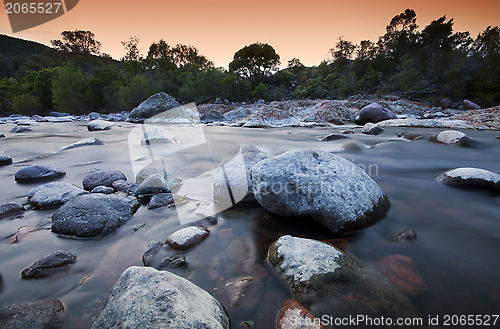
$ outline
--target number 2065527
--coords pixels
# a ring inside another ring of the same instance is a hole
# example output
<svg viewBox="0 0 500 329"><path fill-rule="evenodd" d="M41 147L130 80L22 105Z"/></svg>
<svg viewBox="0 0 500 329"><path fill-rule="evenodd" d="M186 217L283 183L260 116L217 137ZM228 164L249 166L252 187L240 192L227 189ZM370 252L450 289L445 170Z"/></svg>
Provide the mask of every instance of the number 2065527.
<svg viewBox="0 0 500 329"><path fill-rule="evenodd" d="M38 3L34 2L28 3L30 2L22 3L11 3L7 2L5 5L7 14L55 14L59 13L62 9L62 3Z"/></svg>

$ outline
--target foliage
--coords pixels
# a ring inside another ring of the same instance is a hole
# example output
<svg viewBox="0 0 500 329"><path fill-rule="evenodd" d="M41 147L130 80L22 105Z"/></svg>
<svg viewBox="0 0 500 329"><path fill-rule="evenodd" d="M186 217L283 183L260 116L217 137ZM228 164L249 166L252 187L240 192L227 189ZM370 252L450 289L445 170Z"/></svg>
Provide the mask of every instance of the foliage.
<svg viewBox="0 0 500 329"><path fill-rule="evenodd" d="M95 39L95 34L89 31L78 30L73 31L64 31L61 33L62 37L62 40L51 40L52 45L57 49L61 51L73 53L90 54L96 55L100 54L101 43Z"/></svg>
<svg viewBox="0 0 500 329"><path fill-rule="evenodd" d="M272 72L276 71L280 63L280 58L272 46L268 44L254 43L244 47L236 52L234 55L233 61L229 63L229 68L230 72L238 74L249 79L255 85L264 81L265 77L269 77Z"/></svg>

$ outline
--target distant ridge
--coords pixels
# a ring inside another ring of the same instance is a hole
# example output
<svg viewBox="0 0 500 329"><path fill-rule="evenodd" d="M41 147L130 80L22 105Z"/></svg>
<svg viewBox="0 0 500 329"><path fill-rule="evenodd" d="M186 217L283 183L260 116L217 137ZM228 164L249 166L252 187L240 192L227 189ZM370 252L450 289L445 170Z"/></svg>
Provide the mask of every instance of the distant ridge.
<svg viewBox="0 0 500 329"><path fill-rule="evenodd" d="M42 44L35 42L21 39L9 36L4 34L0 34L0 56L10 57L25 56L35 55L44 53L47 49L53 49Z"/></svg>

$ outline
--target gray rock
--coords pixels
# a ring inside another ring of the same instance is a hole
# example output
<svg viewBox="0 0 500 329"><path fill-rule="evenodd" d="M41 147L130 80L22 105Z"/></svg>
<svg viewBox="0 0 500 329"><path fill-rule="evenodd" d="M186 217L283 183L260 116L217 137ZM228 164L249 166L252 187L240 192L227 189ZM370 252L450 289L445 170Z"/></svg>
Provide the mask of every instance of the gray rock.
<svg viewBox="0 0 500 329"><path fill-rule="evenodd" d="M95 131L110 130L113 124L107 121L101 120L91 120L87 125L88 132L89 131Z"/></svg>
<svg viewBox="0 0 500 329"><path fill-rule="evenodd" d="M127 120L128 121L136 123L140 123L149 118L165 111L181 106L174 98L163 92L159 93L151 96L131 112Z"/></svg>
<svg viewBox="0 0 500 329"><path fill-rule="evenodd" d="M19 125L21 126L17 126L13 128L12 128L10 132L13 133L20 133L29 132L33 132L33 129L30 128L25 126Z"/></svg>
<svg viewBox="0 0 500 329"><path fill-rule="evenodd" d="M112 187L116 190L114 191L129 193L131 190L133 188L137 186L139 186L138 185L132 182L127 181L123 180L117 180L112 183Z"/></svg>
<svg viewBox="0 0 500 329"><path fill-rule="evenodd" d="M33 189L29 191L28 196L28 201L30 205L34 208L40 209L55 208L60 206L73 198L88 192L71 184L66 183L62 182L52 182L40 186Z"/></svg>
<svg viewBox="0 0 500 329"><path fill-rule="evenodd" d="M209 236L210 232L209 230L203 227L195 226L191 226L179 230L173 233L167 238L166 243L168 245L174 249L179 250L185 250L190 249L194 247L199 244Z"/></svg>
<svg viewBox="0 0 500 329"><path fill-rule="evenodd" d="M100 145L104 145L105 143L101 140L97 138L88 138L68 145L63 147L61 147L60 151L66 151L66 150L80 147L87 146Z"/></svg>
<svg viewBox="0 0 500 329"><path fill-rule="evenodd" d="M159 251L163 246L163 243L159 241L155 240L151 241L149 241L143 254L142 259L144 266L152 266L154 261L154 257Z"/></svg>
<svg viewBox="0 0 500 329"><path fill-rule="evenodd" d="M451 98L444 98L440 100L439 104L443 109L447 109L451 108L452 101Z"/></svg>
<svg viewBox="0 0 500 329"><path fill-rule="evenodd" d="M88 115L88 117L92 120L96 120L100 118L102 116L99 113L95 112L90 112Z"/></svg>
<svg viewBox="0 0 500 329"><path fill-rule="evenodd" d="M459 131L453 130L446 130L439 133L431 137L430 140L434 142L451 145L456 145L466 147L472 147L476 145L475 140L463 133Z"/></svg>
<svg viewBox="0 0 500 329"><path fill-rule="evenodd" d="M361 314L372 317L419 317L419 313L407 297L391 284L388 279L373 268L361 262L331 245L314 240L294 237L287 235L280 238L269 247L267 259L285 284L297 298L306 301L305 305L314 314L328 315L336 318L354 316Z"/></svg>
<svg viewBox="0 0 500 329"><path fill-rule="evenodd" d="M239 119L245 118L246 117L252 113L253 112L249 109L245 108L241 108L233 110L232 110L226 113L224 116L228 121L232 121L233 122Z"/></svg>
<svg viewBox="0 0 500 329"><path fill-rule="evenodd" d="M200 116L200 122L203 123L211 123L224 121L225 119L224 115L222 113L215 111L210 111L206 113L205 113Z"/></svg>
<svg viewBox="0 0 500 329"><path fill-rule="evenodd" d="M252 189L252 183L250 179L250 170L253 165L269 157L269 155L254 146L242 146L239 152L235 155L231 155L222 161L216 171L213 188L213 200L221 205L226 205L230 206L236 203L249 204L256 202Z"/></svg>
<svg viewBox="0 0 500 329"><path fill-rule="evenodd" d="M83 185L84 189L88 191L92 191L95 187L99 186L103 186L112 187L112 182L119 180L127 180L126 176L122 172L113 170L114 171L97 171L89 173L84 177L83 181Z"/></svg>
<svg viewBox="0 0 500 329"><path fill-rule="evenodd" d="M50 121L46 118L39 115L33 115L32 118L34 120L37 122L47 122Z"/></svg>
<svg viewBox="0 0 500 329"><path fill-rule="evenodd" d="M395 237L397 241L415 241L417 240L417 236L415 232L413 230L409 229L405 229L398 233Z"/></svg>
<svg viewBox="0 0 500 329"><path fill-rule="evenodd" d="M1 155L0 156L0 166L4 166L7 165L12 164L12 157L8 155L3 154Z"/></svg>
<svg viewBox="0 0 500 329"><path fill-rule="evenodd" d="M381 134L384 130L383 128L373 123L366 123L362 129L361 132L365 134L373 135L377 135Z"/></svg>
<svg viewBox="0 0 500 329"><path fill-rule="evenodd" d="M51 276L56 273L61 272L66 270L70 264L76 263L76 258L73 254L60 250L58 250L36 261L26 268L21 272L21 279L36 279L43 278Z"/></svg>
<svg viewBox="0 0 500 329"><path fill-rule="evenodd" d="M221 98L217 97L215 101L213 102L216 104L224 104L224 103Z"/></svg>
<svg viewBox="0 0 500 329"><path fill-rule="evenodd" d="M249 276L245 276L243 277L238 277L230 279L224 282L219 282L217 289L217 298L226 309L231 316L237 316L247 314L255 310L259 303L264 287L262 281L256 278Z"/></svg>
<svg viewBox="0 0 500 329"><path fill-rule="evenodd" d="M53 168L46 166L38 165L34 165L36 166L31 166L22 168L18 170L15 174L15 181L20 182L26 182L48 180L52 180L62 176L66 175L65 171L57 168Z"/></svg>
<svg viewBox="0 0 500 329"><path fill-rule="evenodd" d="M464 99L462 104L465 111L466 110L478 110L482 108L477 104L473 102L466 99Z"/></svg>
<svg viewBox="0 0 500 329"><path fill-rule="evenodd" d="M361 109L355 121L359 124L363 125L369 122L376 123L385 120L396 119L396 115L391 111L384 108L379 104L375 103L366 106Z"/></svg>
<svg viewBox="0 0 500 329"><path fill-rule="evenodd" d="M254 195L259 203L269 211L282 216L310 216L333 232L345 232L359 229L369 226L384 217L390 206L389 200L377 183L370 178L360 167L345 159L327 152L308 149L304 150L299 149L286 152L280 155L263 160L252 167L251 174Z"/></svg>
<svg viewBox="0 0 500 329"><path fill-rule="evenodd" d="M147 177L134 191L135 195L145 195L170 192L167 186L167 183L164 177L160 173L156 173Z"/></svg>
<svg viewBox="0 0 500 329"><path fill-rule="evenodd" d="M169 133L165 130L159 126L151 125L148 124L143 126L143 134L141 138L141 146L147 145L160 144L175 144L181 142L181 140L175 136Z"/></svg>
<svg viewBox="0 0 500 329"><path fill-rule="evenodd" d="M47 301L43 301L31 303L10 305L0 309L0 327L3 329L32 329L36 328L45 329L57 329L62 327L64 316L64 307L60 300L49 300Z"/></svg>
<svg viewBox="0 0 500 329"><path fill-rule="evenodd" d="M7 216L18 215L22 213L25 210L23 206L19 204L13 202L10 202L6 203L1 203L0 206L0 218L6 217Z"/></svg>
<svg viewBox="0 0 500 329"><path fill-rule="evenodd" d="M145 179L152 175L157 174L157 173L163 176L166 181L168 186L168 190L172 191L176 191L183 185L182 180L177 177L163 168L149 167L143 169L137 174L136 179L136 183L139 184L143 183Z"/></svg>
<svg viewBox="0 0 500 329"><path fill-rule="evenodd" d="M441 174L437 178L437 180L448 185L459 187L490 190L499 193L500 191L500 174L487 170L476 168L459 168L447 171Z"/></svg>
<svg viewBox="0 0 500 329"><path fill-rule="evenodd" d="M2 133L1 135L0 133L0 138L5 138L6 136Z"/></svg>
<svg viewBox="0 0 500 329"><path fill-rule="evenodd" d="M115 190L113 187L103 186L98 186L94 188L93 188L91 192L92 193L99 193L108 194L112 194L116 191Z"/></svg>
<svg viewBox="0 0 500 329"><path fill-rule="evenodd" d="M155 209L171 205L173 206L174 204L174 199L171 193L159 193L152 196L148 203L147 208L149 210Z"/></svg>
<svg viewBox="0 0 500 329"><path fill-rule="evenodd" d="M334 141L338 140L349 139L349 137L348 137L343 134L331 134L321 139L321 141Z"/></svg>
<svg viewBox="0 0 500 329"><path fill-rule="evenodd" d="M113 232L121 225L128 221L139 207L139 203L134 198L117 195L107 195L99 193L80 195L67 202L52 215L52 232L64 235L80 237L85 237L104 236Z"/></svg>
<svg viewBox="0 0 500 329"><path fill-rule="evenodd" d="M159 271L149 267L139 267L133 266L126 270L115 285L100 316L94 324L91 329L115 327L117 323L130 328L158 328L179 329L194 328L217 329L230 329L229 317L221 304L205 291L187 280L167 271Z"/></svg>
<svg viewBox="0 0 500 329"><path fill-rule="evenodd" d="M169 269L184 268L188 266L185 256L181 255L173 255L175 256L170 256L162 260L159 265L158 264L159 269Z"/></svg>

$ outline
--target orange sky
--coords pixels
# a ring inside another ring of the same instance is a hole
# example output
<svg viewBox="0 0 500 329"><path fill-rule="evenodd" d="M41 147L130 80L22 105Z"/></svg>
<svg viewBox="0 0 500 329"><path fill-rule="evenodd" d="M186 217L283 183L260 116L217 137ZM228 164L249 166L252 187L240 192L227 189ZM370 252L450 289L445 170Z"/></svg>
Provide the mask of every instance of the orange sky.
<svg viewBox="0 0 500 329"><path fill-rule="evenodd" d="M81 0L76 7L61 17L37 27L13 34L4 10L0 15L0 33L40 42L49 45L51 39L59 39L61 30L91 30L102 44L102 51L118 59L125 55L120 42L135 34L140 40L140 47L145 55L150 44L163 38L170 44L182 43L195 46L218 66L227 67L234 53L243 46L257 41L271 44L281 57L282 65L295 56L307 65L316 65L329 56L329 49L333 47L340 35L356 43L363 39L375 41L383 34L391 18L409 7L417 12L417 23L422 28L432 20L444 15L455 20L454 31L470 31L474 37L489 25L500 25L500 0L357 0L353 1L319 0L255 0L251 1L235 0L143 0L139 1L117 0Z"/></svg>

